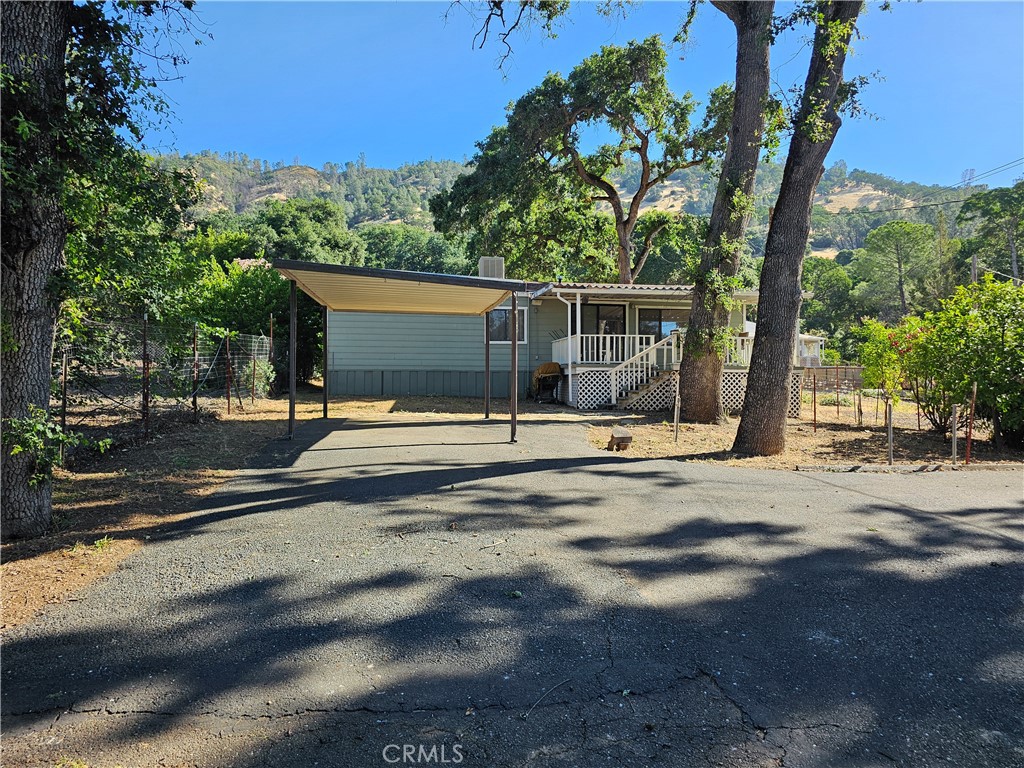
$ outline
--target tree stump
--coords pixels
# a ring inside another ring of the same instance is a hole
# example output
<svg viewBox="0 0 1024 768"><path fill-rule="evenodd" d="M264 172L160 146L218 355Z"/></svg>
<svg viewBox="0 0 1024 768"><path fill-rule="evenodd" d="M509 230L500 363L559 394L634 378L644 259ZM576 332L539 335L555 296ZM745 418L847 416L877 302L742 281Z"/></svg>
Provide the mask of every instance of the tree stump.
<svg viewBox="0 0 1024 768"><path fill-rule="evenodd" d="M621 451L629 448L633 439L631 433L623 427L617 426L612 428L611 438L608 443L607 450L612 451Z"/></svg>

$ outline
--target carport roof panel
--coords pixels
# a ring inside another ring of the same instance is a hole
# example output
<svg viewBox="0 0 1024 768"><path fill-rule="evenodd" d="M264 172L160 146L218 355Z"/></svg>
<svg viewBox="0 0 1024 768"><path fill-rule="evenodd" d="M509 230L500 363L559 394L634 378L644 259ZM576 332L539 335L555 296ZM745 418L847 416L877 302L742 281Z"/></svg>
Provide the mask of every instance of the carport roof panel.
<svg viewBox="0 0 1024 768"><path fill-rule="evenodd" d="M505 301L512 292L530 292L538 286L519 281L499 279L321 264L301 261L277 259L272 264L285 278L295 280L299 287L321 304L334 311L458 315L480 315Z"/></svg>

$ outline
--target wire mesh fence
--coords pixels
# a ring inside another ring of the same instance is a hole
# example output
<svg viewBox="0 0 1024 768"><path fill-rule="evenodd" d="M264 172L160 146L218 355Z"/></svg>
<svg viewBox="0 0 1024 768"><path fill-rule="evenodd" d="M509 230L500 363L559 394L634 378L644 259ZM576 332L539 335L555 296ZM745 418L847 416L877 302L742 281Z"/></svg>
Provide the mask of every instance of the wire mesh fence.
<svg viewBox="0 0 1024 768"><path fill-rule="evenodd" d="M273 393L276 379L275 346L269 336L234 333L197 325L190 332L164 328L145 319L117 323L84 323L76 330L74 342L56 345L53 363L55 384L50 408L65 430L80 431L92 437L147 435L165 421L198 420L201 412L218 408L244 408Z"/></svg>

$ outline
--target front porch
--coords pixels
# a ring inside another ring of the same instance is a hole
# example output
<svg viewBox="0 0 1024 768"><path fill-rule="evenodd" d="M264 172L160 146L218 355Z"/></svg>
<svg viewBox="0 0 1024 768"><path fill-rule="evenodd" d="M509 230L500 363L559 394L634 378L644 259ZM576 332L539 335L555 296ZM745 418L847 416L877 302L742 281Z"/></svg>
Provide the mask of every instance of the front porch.
<svg viewBox="0 0 1024 768"><path fill-rule="evenodd" d="M557 399L582 410L609 408L643 411L667 410L673 407L686 328L677 328L660 340L650 334L579 334L555 340L552 344L552 360L560 364L566 372L558 389ZM723 403L728 412L738 412L742 406L754 337L748 333L738 333L728 338L725 352L726 357L722 380ZM795 369L791 380L789 416L799 417L802 376L798 361L800 349L796 349L794 359Z"/></svg>
<svg viewBox="0 0 1024 768"><path fill-rule="evenodd" d="M654 335L646 334L631 335L621 334L579 334L558 339L551 343L551 360L564 366L617 366L643 354L658 344ZM738 333L729 337L726 344L726 367L748 368L754 337L747 333ZM681 342L687 331L683 326L671 332L678 335L678 341L657 353L657 362L661 368L678 367L681 354Z"/></svg>

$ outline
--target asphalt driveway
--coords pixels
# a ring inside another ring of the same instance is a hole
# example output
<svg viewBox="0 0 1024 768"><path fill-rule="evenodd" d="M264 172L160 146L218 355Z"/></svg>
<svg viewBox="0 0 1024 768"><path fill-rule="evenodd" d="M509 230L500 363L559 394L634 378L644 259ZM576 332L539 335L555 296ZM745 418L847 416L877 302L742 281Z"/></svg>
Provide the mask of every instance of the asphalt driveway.
<svg viewBox="0 0 1024 768"><path fill-rule="evenodd" d="M7 637L2 651L3 764L52 766L62 757L90 765L373 766L424 764L574 766L1018 766L1024 762L1024 471L951 472L922 475L822 475L631 459L591 449L580 424L525 422L517 445L508 445L506 424L397 415L364 422L336 420L303 424L295 442L275 442L260 463L214 495L187 520L168 526L110 577Z"/></svg>

